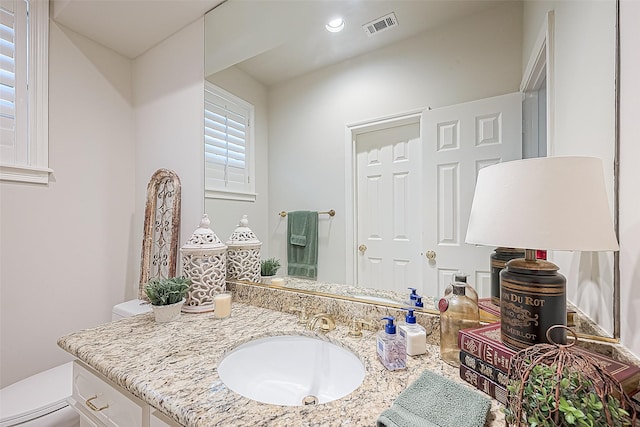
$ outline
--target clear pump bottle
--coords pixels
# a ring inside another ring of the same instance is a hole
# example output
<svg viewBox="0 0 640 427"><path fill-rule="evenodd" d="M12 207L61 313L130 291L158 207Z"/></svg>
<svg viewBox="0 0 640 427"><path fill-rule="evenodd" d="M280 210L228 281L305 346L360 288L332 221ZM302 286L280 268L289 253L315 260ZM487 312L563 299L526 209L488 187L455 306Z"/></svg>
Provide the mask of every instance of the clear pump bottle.
<svg viewBox="0 0 640 427"><path fill-rule="evenodd" d="M380 320L388 320L384 330L378 332L377 337L377 354L380 361L387 369L392 371L406 368L406 357L407 359L405 340L396 333L396 326L394 323L394 317L385 317Z"/></svg>
<svg viewBox="0 0 640 427"><path fill-rule="evenodd" d="M479 326L479 311L478 306L477 293L466 281L466 276L460 276L456 275L454 281L451 285L451 292L445 292L445 296L439 300L438 305L440 313L440 353L441 359L451 365L456 366L460 365L459 353L460 349L458 343L458 332L462 329L470 328ZM456 279L464 277L464 281Z"/></svg>

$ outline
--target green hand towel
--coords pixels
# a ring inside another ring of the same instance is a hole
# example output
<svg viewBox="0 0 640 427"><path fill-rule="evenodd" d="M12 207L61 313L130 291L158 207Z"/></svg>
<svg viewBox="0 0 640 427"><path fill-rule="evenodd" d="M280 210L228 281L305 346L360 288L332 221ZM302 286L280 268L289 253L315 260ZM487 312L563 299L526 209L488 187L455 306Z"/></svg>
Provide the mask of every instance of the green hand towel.
<svg viewBox="0 0 640 427"><path fill-rule="evenodd" d="M384 411L377 420L377 427L480 427L484 426L491 404L490 398L463 385L454 382L429 370L425 370L422 375L397 397L391 408Z"/></svg>
<svg viewBox="0 0 640 427"><path fill-rule="evenodd" d="M297 211L288 213L287 240L288 275L315 279L317 275L318 251L318 215L317 211Z"/></svg>
<svg viewBox="0 0 640 427"><path fill-rule="evenodd" d="M289 240L289 243L293 245L300 246L306 246L306 236L304 235L300 235L292 234Z"/></svg>

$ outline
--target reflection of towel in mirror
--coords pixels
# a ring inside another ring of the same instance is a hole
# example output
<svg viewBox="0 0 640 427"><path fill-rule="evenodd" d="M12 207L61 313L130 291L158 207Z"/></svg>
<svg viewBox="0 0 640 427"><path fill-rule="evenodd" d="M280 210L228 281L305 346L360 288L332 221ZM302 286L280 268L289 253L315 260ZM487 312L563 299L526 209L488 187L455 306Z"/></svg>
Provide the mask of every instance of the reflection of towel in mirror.
<svg viewBox="0 0 640 427"><path fill-rule="evenodd" d="M492 404L488 397L464 385L456 383L449 379L425 369L422 375L401 393L390 408L381 413L377 421L377 427L481 427L485 425L486 417Z"/></svg>
<svg viewBox="0 0 640 427"><path fill-rule="evenodd" d="M317 211L296 211L288 213L287 239L288 269L288 275L315 279L317 275L318 247L318 215Z"/></svg>

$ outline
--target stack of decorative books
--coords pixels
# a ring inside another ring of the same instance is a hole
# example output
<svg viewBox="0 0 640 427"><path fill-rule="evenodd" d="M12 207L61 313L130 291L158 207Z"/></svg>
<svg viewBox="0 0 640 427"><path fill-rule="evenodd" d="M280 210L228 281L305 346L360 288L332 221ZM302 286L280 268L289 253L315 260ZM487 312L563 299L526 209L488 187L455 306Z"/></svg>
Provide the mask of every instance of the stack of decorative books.
<svg viewBox="0 0 640 427"><path fill-rule="evenodd" d="M500 321L475 328L464 329L459 332L460 362L460 374L461 378L505 405L507 401L507 389L509 365L512 357L518 352L502 344L500 336ZM613 377L618 380L627 394L631 397L640 390L640 367L624 363L585 349L581 347L574 347L576 351L583 352L593 358L599 360Z"/></svg>

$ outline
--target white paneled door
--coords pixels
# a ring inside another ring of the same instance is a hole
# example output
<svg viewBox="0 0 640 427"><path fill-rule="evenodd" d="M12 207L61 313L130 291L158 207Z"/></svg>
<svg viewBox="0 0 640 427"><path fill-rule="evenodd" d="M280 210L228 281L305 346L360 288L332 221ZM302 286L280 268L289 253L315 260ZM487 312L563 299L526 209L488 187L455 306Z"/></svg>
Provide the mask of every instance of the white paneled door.
<svg viewBox="0 0 640 427"><path fill-rule="evenodd" d="M463 271L482 296L490 296L490 255L494 248L475 247L464 242L477 174L481 168L502 161L521 158L521 93L506 95L425 111L420 119L407 120L355 135L357 226L357 286L408 293L407 287L415 287L422 296L441 296L455 271Z"/></svg>
<svg viewBox="0 0 640 427"><path fill-rule="evenodd" d="M357 264L357 284L362 287L391 290L403 293L408 286L420 284L420 268L421 227L419 190L420 184L421 147L419 121L416 117L413 123L398 125L357 135L356 140L357 184L357 229L358 243Z"/></svg>
<svg viewBox="0 0 640 427"><path fill-rule="evenodd" d="M424 251L432 256L423 263L424 294L438 296L443 295L445 287L449 284L454 273L460 271L468 275L468 280L478 291L481 296L490 296L490 256L494 248L469 245L464 242L478 171L484 167L500 162L521 158L522 150L521 114L522 96L519 92L426 111L422 114L424 163L423 168L423 207Z"/></svg>

